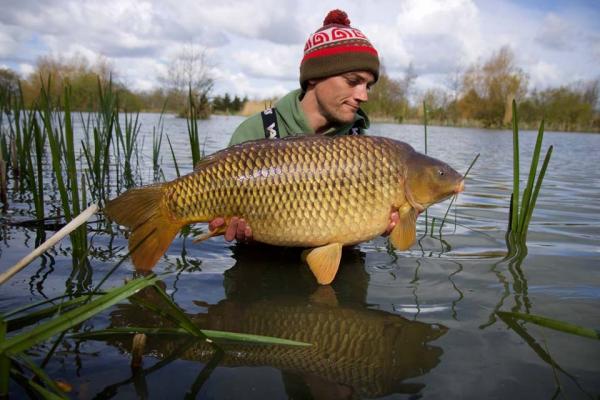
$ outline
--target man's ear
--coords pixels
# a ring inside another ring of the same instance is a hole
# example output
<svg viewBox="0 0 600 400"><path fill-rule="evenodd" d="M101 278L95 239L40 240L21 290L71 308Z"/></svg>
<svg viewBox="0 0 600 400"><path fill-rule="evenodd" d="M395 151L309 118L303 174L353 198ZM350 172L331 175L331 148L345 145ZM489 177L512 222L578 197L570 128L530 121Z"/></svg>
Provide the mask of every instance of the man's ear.
<svg viewBox="0 0 600 400"><path fill-rule="evenodd" d="M315 86L318 82L322 80L317 78L315 79L309 79L307 82L307 89Z"/></svg>

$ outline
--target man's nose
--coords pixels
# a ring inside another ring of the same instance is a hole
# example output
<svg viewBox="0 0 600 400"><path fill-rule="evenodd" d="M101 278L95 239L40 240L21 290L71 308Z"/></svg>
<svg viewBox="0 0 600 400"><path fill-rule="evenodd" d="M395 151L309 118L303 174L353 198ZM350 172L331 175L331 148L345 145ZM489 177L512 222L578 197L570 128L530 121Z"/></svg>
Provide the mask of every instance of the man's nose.
<svg viewBox="0 0 600 400"><path fill-rule="evenodd" d="M360 84L362 85L357 85L355 88L355 99L361 102L366 102L368 99L368 89L366 84Z"/></svg>

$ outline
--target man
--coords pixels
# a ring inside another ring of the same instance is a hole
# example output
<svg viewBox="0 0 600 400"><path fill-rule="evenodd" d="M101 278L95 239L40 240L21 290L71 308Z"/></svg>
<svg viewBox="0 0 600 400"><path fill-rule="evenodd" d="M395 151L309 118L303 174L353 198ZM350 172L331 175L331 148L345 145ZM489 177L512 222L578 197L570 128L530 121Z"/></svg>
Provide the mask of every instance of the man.
<svg viewBox="0 0 600 400"><path fill-rule="evenodd" d="M300 88L291 92L282 98L274 107L252 116L240 124L233 134L229 145L235 145L246 141L266 138L273 139L294 135L319 134L334 136L363 134L369 126L369 121L365 113L360 109L360 105L367 100L370 87L377 81L379 74L379 64L378 53L363 33L359 30L350 26L350 21L346 13L340 10L331 10L320 28L308 38L304 50L304 56L300 65ZM252 235L251 229L244 220L233 216L226 227L225 239L230 241L235 238L239 241L251 239ZM208 225L211 231L224 227L226 221L222 218L217 218ZM397 221L397 213L391 213L389 233Z"/></svg>

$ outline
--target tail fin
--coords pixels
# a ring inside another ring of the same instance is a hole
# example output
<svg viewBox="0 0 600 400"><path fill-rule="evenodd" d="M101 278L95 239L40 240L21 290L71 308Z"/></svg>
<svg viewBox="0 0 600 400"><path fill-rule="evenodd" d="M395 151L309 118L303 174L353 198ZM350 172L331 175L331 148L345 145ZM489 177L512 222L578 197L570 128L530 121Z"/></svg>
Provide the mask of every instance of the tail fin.
<svg viewBox="0 0 600 400"><path fill-rule="evenodd" d="M112 220L131 229L131 235L129 239L129 248L134 266L138 269L145 270L151 269L165 252L183 225L172 218L169 211L163 201L163 190L162 185L158 184L144 187L131 189L115 199L108 202L105 208L105 214Z"/></svg>

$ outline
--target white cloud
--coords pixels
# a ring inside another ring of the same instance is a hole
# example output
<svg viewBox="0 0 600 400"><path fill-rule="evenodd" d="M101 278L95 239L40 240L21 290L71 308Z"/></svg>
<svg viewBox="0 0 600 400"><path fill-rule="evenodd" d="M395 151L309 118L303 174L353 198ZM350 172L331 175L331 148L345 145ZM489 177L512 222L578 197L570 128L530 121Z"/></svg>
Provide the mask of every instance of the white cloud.
<svg viewBox="0 0 600 400"><path fill-rule="evenodd" d="M420 1L410 0L400 4L395 10L395 21L391 27L379 25L374 30L375 34L372 40L380 47L380 52L390 69L392 75L404 69L412 62L416 68L418 73L437 73L450 71L467 61L471 62L478 56L481 43L479 28L479 16L477 8L471 0L451 0L447 1L431 0Z"/></svg>
<svg viewBox="0 0 600 400"><path fill-rule="evenodd" d="M278 94L297 86L298 70L304 43L309 34L321 26L323 19L330 9L341 8L348 12L352 25L362 30L377 48L388 73L395 78L402 77L407 66L412 63L418 75L417 86L426 88L444 84L445 76L458 68L486 58L506 43L514 50L518 65L529 74L532 85L567 84L574 78L591 79L597 77L600 58L600 34L594 7L559 3L550 10L545 3L519 3L500 0L380 0L367 4L360 0L322 0L317 3L288 0L236 0L215 2L211 0L169 0L162 2L150 0L4 0L0 20L0 63L21 72L30 71L38 56L48 54L71 56L76 53L83 54L93 61L97 55L106 56L124 81L138 89L150 88L165 69L166 62L182 45L192 43L204 46L215 64L216 94L236 91L251 96L255 93Z"/></svg>
<svg viewBox="0 0 600 400"><path fill-rule="evenodd" d="M241 49L231 54L232 59L239 65L242 70L250 76L260 78L278 78L288 80L297 78L302 53L290 46L271 45L267 46L258 46L252 49Z"/></svg>
<svg viewBox="0 0 600 400"><path fill-rule="evenodd" d="M542 61L540 61L533 65L528 69L530 70L529 77L531 86L539 89L543 89L551 87L560 85L562 78L559 68L555 65Z"/></svg>
<svg viewBox="0 0 600 400"><path fill-rule="evenodd" d="M545 18L536 37L536 39L539 43L548 48L553 50L568 51L573 49L572 44L572 36L571 29L568 23L560 17L553 13L549 13Z"/></svg>
<svg viewBox="0 0 600 400"><path fill-rule="evenodd" d="M23 77L27 77L29 75L34 72L34 67L32 64L22 63L23 64L19 64L18 69L19 74Z"/></svg>

